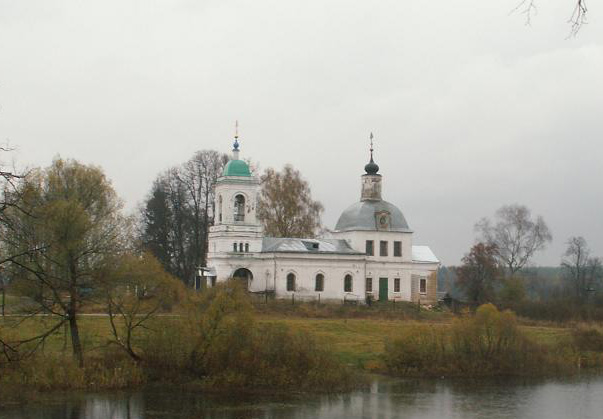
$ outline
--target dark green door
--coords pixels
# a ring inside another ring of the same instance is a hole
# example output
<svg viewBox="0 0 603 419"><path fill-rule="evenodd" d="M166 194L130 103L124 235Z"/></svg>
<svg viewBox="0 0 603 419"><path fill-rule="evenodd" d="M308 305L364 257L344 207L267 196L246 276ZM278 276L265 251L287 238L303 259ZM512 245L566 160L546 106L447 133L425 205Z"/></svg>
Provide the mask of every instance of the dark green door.
<svg viewBox="0 0 603 419"><path fill-rule="evenodd" d="M387 301L388 299L388 278L379 278L379 301Z"/></svg>

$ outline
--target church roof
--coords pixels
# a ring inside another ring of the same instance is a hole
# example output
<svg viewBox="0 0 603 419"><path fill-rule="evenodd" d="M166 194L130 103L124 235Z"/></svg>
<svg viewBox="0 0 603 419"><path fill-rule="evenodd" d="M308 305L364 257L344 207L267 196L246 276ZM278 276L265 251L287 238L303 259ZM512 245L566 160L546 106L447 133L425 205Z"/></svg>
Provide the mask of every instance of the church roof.
<svg viewBox="0 0 603 419"><path fill-rule="evenodd" d="M264 237L262 244L262 252L267 253L277 252L288 253L332 254L341 254L358 255L363 253L355 251L346 240L336 239L315 239L293 238L284 238Z"/></svg>
<svg viewBox="0 0 603 419"><path fill-rule="evenodd" d="M249 167L245 161L241 160L230 160L225 166L223 172L223 176L239 176L250 177L251 173Z"/></svg>
<svg viewBox="0 0 603 419"><path fill-rule="evenodd" d="M428 246L424 246L412 245L412 256L413 262L424 263L438 263L440 262Z"/></svg>
<svg viewBox="0 0 603 419"><path fill-rule="evenodd" d="M389 213L390 221L388 231L403 232L412 232L409 227L402 212L395 205L383 200L364 200L356 203L347 208L341 215L335 227L336 231L377 231L377 213L385 212Z"/></svg>

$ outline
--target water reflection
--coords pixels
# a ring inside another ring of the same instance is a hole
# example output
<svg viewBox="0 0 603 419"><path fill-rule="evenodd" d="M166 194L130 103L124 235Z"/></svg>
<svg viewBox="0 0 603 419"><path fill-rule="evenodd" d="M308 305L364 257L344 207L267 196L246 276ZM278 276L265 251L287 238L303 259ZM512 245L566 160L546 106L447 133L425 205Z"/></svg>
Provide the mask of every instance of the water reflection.
<svg viewBox="0 0 603 419"><path fill-rule="evenodd" d="M429 380L397 380L382 378L376 379L367 390L344 395L314 396L263 399L253 398L243 398L236 394L220 398L203 397L193 393L156 390L134 393L90 394L86 395L54 397L43 403L16 407L6 407L0 411L0 419L123 419L190 418L224 419L245 418L277 419L342 418L375 418L382 419L405 418L427 419L442 418L487 418L491 419L514 418L568 418L593 419L602 417L603 407L603 378L598 377L572 380L536 382L532 381L486 380L471 381Z"/></svg>

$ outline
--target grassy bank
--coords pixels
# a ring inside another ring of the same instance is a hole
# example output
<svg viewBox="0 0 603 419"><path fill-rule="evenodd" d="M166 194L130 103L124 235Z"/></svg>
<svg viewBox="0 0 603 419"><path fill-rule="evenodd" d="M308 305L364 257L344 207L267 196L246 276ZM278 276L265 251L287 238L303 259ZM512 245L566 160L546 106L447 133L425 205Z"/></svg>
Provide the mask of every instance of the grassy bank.
<svg viewBox="0 0 603 419"><path fill-rule="evenodd" d="M513 329L503 328L502 334L491 336L493 343L503 336L495 351L479 346L482 339L468 323L474 317L454 318L448 313L414 311L416 319L402 309L396 313L336 306L303 306L254 309L248 304L244 310L222 307L228 314L220 319L220 325L213 329L208 305L194 315L163 316L153 319L147 332L136 337L135 345L144 361L135 362L120 348L110 343L112 330L106 317L81 317L80 322L86 361L84 369L78 368L71 358L67 330L57 330L32 357L13 365L0 367L0 398L14 398L22 395L21 389L35 390L132 388L154 383L193 386L204 391L220 391L236 389L240 391L333 391L350 389L362 382L358 373L373 372L407 376L549 375L554 374L572 374L587 369L598 370L603 362L603 333L595 326L581 326L574 324L526 324L506 318L499 325L513 324ZM2 333L13 338L33 336L45 328L52 319L38 317L22 323L15 329L10 328L20 319L12 317L0 320ZM339 315L325 316L329 311L339 311ZM463 335L474 337L463 342ZM350 316L343 315L343 310L349 310Z"/></svg>
<svg viewBox="0 0 603 419"><path fill-rule="evenodd" d="M0 336L8 352L0 353L0 399L13 399L31 391L66 390L87 390L133 388L151 384L189 386L203 391L276 392L305 391L338 392L354 388L360 381L358 375L335 355L326 341L305 330L283 323L258 321L246 294L235 286L219 287L206 294L187 301L180 314L158 316L147 322L143 329L127 329L123 319L114 319L114 324L119 333L115 333L107 316L80 316L79 321L80 336L85 356L84 365L81 369L72 358L69 331L62 327L58 328L43 341L29 339L53 328L58 318L51 316L20 317L12 316L0 320ZM136 333L132 338L132 345L124 346L120 340L129 332Z"/></svg>

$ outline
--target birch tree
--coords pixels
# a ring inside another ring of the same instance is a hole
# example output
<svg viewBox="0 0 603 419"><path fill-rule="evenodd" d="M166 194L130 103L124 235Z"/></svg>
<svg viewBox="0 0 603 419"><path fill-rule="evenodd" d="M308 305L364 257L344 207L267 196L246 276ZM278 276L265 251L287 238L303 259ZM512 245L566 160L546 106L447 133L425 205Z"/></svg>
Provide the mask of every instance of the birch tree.
<svg viewBox="0 0 603 419"><path fill-rule="evenodd" d="M263 223L265 235L276 237L315 237L321 226L321 215L323 211L323 207L321 203L312 199L310 187L306 181L302 179L300 173L288 164L281 173L271 169L267 169L261 179L262 183L257 209L258 218Z"/></svg>
<svg viewBox="0 0 603 419"><path fill-rule="evenodd" d="M497 210L494 219L483 218L474 226L480 237L480 241L492 245L500 264L505 267L508 276L513 276L528 264L535 253L546 248L546 245L552 241L552 236L548 227L541 216L533 218L530 211L526 206L514 204L504 206Z"/></svg>
<svg viewBox="0 0 603 419"><path fill-rule="evenodd" d="M561 263L564 273L564 277L577 300L583 302L587 301L589 293L595 291L598 287L603 279L603 268L601 259L596 257L591 257L589 247L586 241L583 237L571 237L567 242L567 248Z"/></svg>

